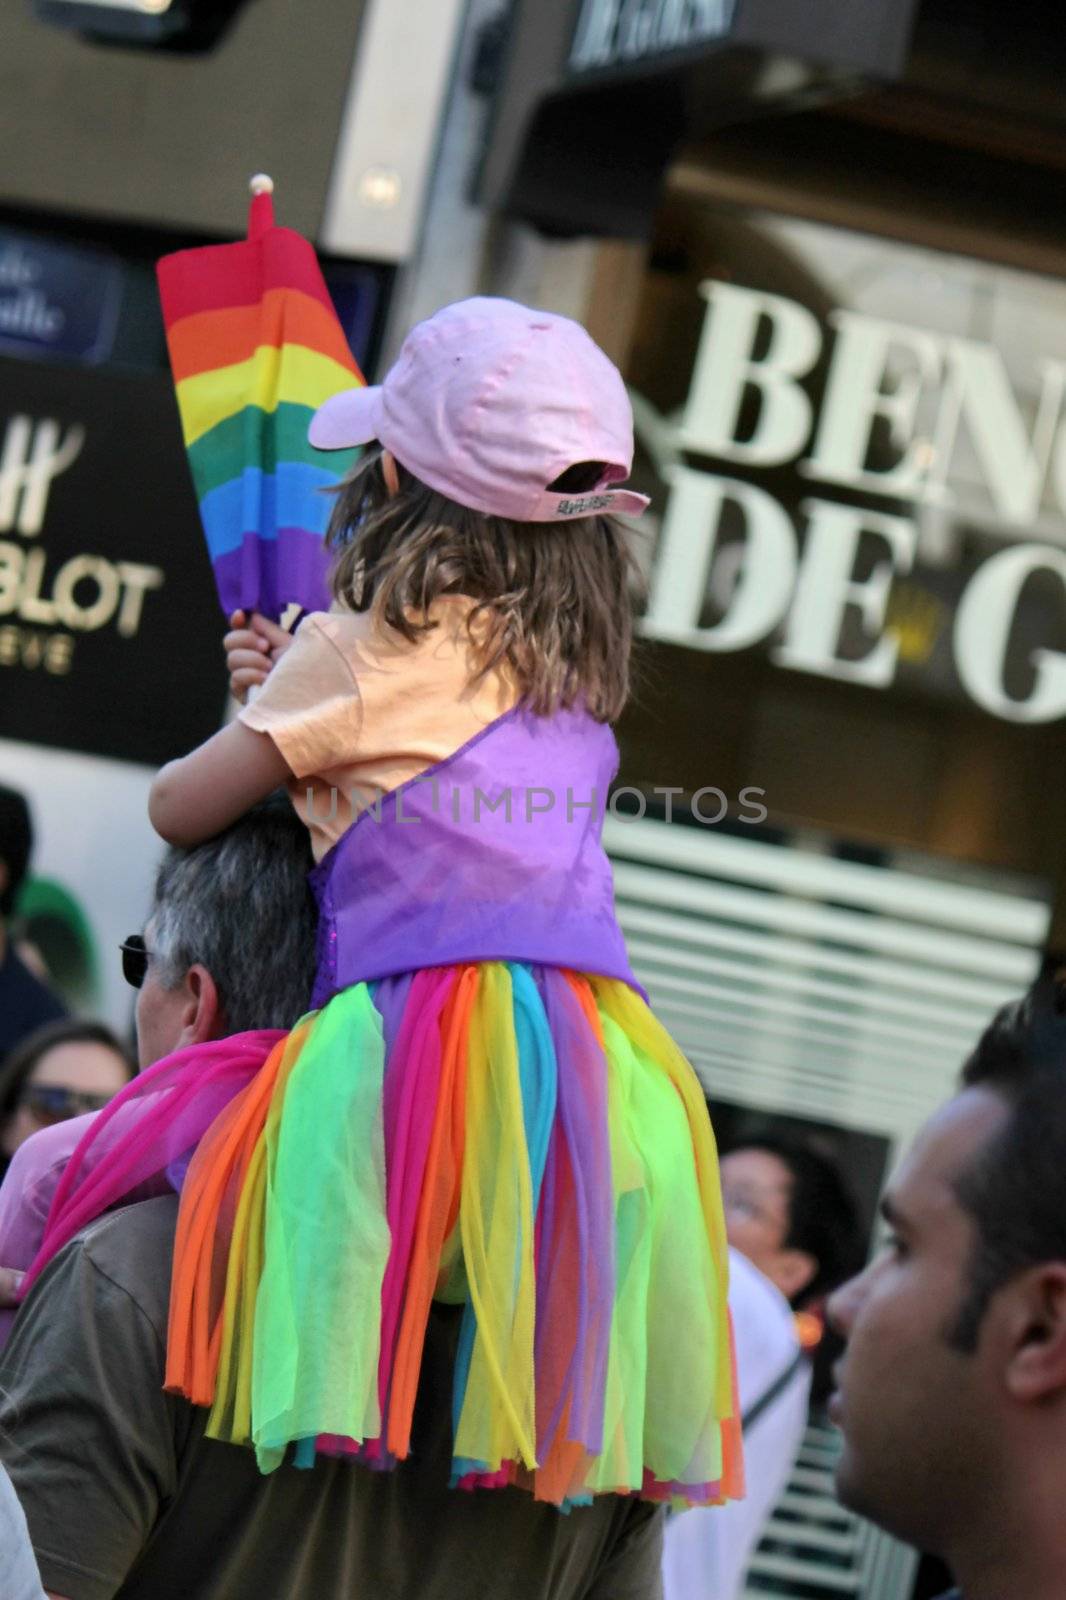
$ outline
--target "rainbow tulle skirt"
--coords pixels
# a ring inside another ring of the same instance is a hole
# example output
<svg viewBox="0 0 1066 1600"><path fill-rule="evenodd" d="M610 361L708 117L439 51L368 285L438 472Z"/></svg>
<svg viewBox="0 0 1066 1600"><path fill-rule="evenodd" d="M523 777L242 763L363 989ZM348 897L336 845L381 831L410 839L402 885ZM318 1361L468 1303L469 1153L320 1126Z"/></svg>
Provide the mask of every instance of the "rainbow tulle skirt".
<svg viewBox="0 0 1066 1600"><path fill-rule="evenodd" d="M513 963L438 968L345 990L286 1035L248 1035L179 1053L131 1085L73 1159L50 1221L44 1257L85 1220L168 1164L181 1188L167 1355L166 1387L209 1409L208 1435L254 1448L262 1471L274 1469L292 1447L299 1465L325 1452L386 1469L408 1454L427 1318L434 1298L464 1307L453 1383L454 1481L464 1487L519 1485L545 1501L568 1505L607 1491L706 1506L739 1495L743 1487L716 1151L702 1093L691 1068L637 993L617 981Z"/></svg>

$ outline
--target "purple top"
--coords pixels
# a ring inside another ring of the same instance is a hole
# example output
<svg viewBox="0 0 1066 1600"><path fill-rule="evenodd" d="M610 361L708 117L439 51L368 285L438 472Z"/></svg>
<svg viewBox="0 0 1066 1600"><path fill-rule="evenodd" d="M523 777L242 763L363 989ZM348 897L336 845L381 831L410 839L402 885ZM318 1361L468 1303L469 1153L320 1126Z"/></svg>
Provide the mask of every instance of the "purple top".
<svg viewBox="0 0 1066 1600"><path fill-rule="evenodd" d="M619 764L613 732L581 710L540 718L519 707L498 719L452 755L393 792L354 822L310 875L320 912L318 967L312 1009L351 985L433 966L487 960L512 960L567 968L617 978L636 988L615 914L612 872L600 840L609 787Z"/></svg>

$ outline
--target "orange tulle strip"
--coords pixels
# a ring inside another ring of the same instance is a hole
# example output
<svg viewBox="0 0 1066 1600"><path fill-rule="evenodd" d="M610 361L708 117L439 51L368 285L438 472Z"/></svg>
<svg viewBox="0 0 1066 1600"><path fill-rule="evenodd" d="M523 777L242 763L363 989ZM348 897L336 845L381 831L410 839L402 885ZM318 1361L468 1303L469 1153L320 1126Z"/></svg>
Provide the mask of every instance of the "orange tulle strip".
<svg viewBox="0 0 1066 1600"><path fill-rule="evenodd" d="M252 1082L223 1111L200 1142L186 1176L175 1244L165 1380L166 1389L183 1394L196 1405L210 1406L214 1399L222 1337L228 1253L219 1253L218 1239L232 1237L239 1202L283 1068L293 1066L311 1026L310 1020L297 1027L274 1048Z"/></svg>

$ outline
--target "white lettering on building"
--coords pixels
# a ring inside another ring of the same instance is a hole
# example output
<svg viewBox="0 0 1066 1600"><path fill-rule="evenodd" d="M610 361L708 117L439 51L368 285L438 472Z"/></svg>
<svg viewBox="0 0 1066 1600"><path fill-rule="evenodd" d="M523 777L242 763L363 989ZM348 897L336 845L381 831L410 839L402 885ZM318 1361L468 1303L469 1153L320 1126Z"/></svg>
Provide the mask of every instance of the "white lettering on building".
<svg viewBox="0 0 1066 1600"><path fill-rule="evenodd" d="M585 0L570 56L570 68L579 71L625 63L718 39L729 34L737 0Z"/></svg>
<svg viewBox="0 0 1066 1600"><path fill-rule="evenodd" d="M985 709L1008 720L1032 724L1066 716L1066 655L1042 647L1034 651L1031 663L1035 676L1034 688L1026 701L1011 700L1003 691L1002 679L1010 630L1022 585L1034 572L1050 571L1060 579L1066 597L1066 553L1038 545L1019 545L999 552L986 562L969 582L956 612L954 635L956 665L962 682L975 701Z"/></svg>
<svg viewBox="0 0 1066 1600"><path fill-rule="evenodd" d="M50 672L68 671L74 633L93 632L111 625L122 638L134 638L141 625L146 596L163 585L165 576L161 567L85 553L54 563L43 541L26 546L0 537L0 665L45 666ZM0 534L12 533L35 541L43 528L52 483L77 460L86 439L85 429L77 423L64 428L54 419L35 420L21 414L10 417L0 447ZM38 635L28 631L37 627L66 629L68 634Z"/></svg>
<svg viewBox="0 0 1066 1600"><path fill-rule="evenodd" d="M964 433L994 513L1005 527L1025 529L1051 502L1066 519L1066 362L1046 357L1038 367L1039 397L1031 423L1014 393L1002 357L992 345L841 310L830 320L835 333L818 416L803 384L823 358L822 327L807 308L783 297L722 282L702 285L707 308L689 394L676 438L682 449L745 468L794 466L818 484L948 510L956 503L951 468ZM674 465L643 632L648 636L715 652L747 648L782 630L771 658L784 667L878 687L893 683L899 643L883 631L892 581L912 567L917 543L915 520L817 498L805 502L806 536L801 553L792 517L774 497L750 481ZM957 610L953 641L956 670L966 693L991 714L1024 724L1066 716L1066 655L1041 647L1032 655L1033 685L1026 699L1013 698L1003 688L1007 646L1023 583L1038 570L1061 577L1066 602L1066 552L1026 543L989 558L970 581ZM712 626L700 621L726 506L742 518L744 555L724 613ZM847 611L857 612L870 646L864 658L844 659L838 649ZM873 572L860 581L856 575L859 541L878 538L884 551ZM871 463L874 432L891 440L894 460ZM753 395L759 405L743 436L741 415ZM920 433L918 419L932 408L933 424Z"/></svg>
<svg viewBox="0 0 1066 1600"><path fill-rule="evenodd" d="M85 433L81 426L73 425L63 434L59 423L52 418L35 422L25 415L14 415L8 422L0 458L0 532L15 531L26 538L39 534L43 522L52 481L68 468L78 456L84 443Z"/></svg>

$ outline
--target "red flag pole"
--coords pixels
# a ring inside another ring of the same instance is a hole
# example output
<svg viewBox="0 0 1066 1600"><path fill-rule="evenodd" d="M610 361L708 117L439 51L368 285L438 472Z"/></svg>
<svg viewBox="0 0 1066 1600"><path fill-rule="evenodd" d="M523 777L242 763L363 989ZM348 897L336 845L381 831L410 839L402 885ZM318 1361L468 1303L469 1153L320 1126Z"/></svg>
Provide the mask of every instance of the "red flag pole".
<svg viewBox="0 0 1066 1600"><path fill-rule="evenodd" d="M272 178L265 174L260 173L251 178L249 186L252 197L250 204L247 235L249 240L257 239L274 226L274 214L272 197L274 186Z"/></svg>

